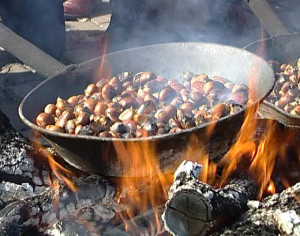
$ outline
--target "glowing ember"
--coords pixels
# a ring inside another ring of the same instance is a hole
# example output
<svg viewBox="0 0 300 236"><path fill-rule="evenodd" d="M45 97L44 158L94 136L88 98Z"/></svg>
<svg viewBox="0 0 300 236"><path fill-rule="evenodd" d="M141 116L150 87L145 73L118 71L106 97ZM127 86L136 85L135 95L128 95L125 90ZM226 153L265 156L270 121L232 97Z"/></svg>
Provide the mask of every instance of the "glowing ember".
<svg viewBox="0 0 300 236"><path fill-rule="evenodd" d="M271 179L270 181L267 189L268 193L273 194L276 192L276 189L273 181Z"/></svg>

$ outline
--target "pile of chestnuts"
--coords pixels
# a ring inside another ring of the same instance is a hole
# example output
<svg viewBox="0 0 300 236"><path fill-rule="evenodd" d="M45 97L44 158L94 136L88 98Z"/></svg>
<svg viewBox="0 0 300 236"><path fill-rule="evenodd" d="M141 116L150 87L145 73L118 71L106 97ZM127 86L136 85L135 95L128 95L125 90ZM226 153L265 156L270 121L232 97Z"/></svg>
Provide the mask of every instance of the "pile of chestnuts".
<svg viewBox="0 0 300 236"><path fill-rule="evenodd" d="M235 84L223 77L210 77L205 74L195 74L191 72L186 72L181 75L178 80L170 78L168 79L150 72L140 72L135 74L131 72L124 72L109 79L102 79L95 83L87 85L84 94L72 96L65 100L61 98L57 98L56 104L48 104L44 109L44 111L37 116L36 121L37 125L51 131L61 132L71 134L92 135L101 137L122 138L138 138L169 133L174 133L182 130L192 128L213 121L217 120L222 117L233 114L243 109L248 99L248 87L243 84Z"/></svg>
<svg viewBox="0 0 300 236"><path fill-rule="evenodd" d="M276 80L275 85L272 91L266 100L271 103L288 113L296 116L300 116L300 57L296 63L285 64L281 64L276 61L269 61L269 63L273 68L276 73Z"/></svg>

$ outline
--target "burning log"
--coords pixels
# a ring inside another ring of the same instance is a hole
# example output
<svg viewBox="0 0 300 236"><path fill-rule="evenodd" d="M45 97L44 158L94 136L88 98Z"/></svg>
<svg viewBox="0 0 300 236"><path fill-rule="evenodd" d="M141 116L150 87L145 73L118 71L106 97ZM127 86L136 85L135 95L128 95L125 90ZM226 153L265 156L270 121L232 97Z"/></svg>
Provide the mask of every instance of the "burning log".
<svg viewBox="0 0 300 236"><path fill-rule="evenodd" d="M166 204L165 210L162 216L167 230L175 235L202 235L206 234L216 226L216 221L220 227L220 219L222 223L226 219L231 219L235 218L246 209L248 200L257 198L258 194L258 188L255 182L251 179L246 177L240 178L233 178L223 189L214 189L210 186L198 180L199 175L202 170L202 166L189 161L184 161L175 172L174 181L169 191L169 199Z"/></svg>
<svg viewBox="0 0 300 236"><path fill-rule="evenodd" d="M298 183L293 186L285 190L280 193L265 198L262 202L254 201L249 201L248 204L249 210L244 214L241 217L238 221L229 228L225 229L222 233L217 235L243 235L247 234L256 235L300 235L300 206L299 202L300 192L300 183Z"/></svg>

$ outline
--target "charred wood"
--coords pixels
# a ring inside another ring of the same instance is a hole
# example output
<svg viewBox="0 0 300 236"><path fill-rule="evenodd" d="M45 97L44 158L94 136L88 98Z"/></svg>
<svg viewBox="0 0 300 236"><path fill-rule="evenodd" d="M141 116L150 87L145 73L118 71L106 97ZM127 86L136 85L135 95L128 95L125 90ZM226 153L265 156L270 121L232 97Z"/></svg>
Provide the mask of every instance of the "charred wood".
<svg viewBox="0 0 300 236"><path fill-rule="evenodd" d="M77 223L83 216L88 211L92 211L99 221L95 221L95 223L102 223L112 219L115 215L116 204L114 201L114 187L109 184L106 180L101 178L98 176L90 176L86 178L79 178L74 180L74 183L78 190L76 193L72 192L66 185L62 184L58 188L48 187L43 193L12 202L0 211L0 235L18 235L43 233L51 230L54 225L65 219L77 219Z"/></svg>
<svg viewBox="0 0 300 236"><path fill-rule="evenodd" d="M299 201L300 195L300 183L298 183L293 186L285 190L280 193L265 198L262 202L254 201L249 201L248 205L249 209L245 214L243 214L239 220L229 228L225 229L221 234L215 234L218 235L246 235L244 234L253 235L300 235L299 228L300 230L300 205Z"/></svg>
<svg viewBox="0 0 300 236"><path fill-rule="evenodd" d="M49 169L48 166L47 161L40 159L37 164L33 157L35 151L31 143L24 137L20 134L14 130L5 114L0 110L0 181L6 181L13 182L19 184L21 184L25 182L29 182L35 185L41 186L43 183L48 182ZM38 170L44 170L44 173L42 173Z"/></svg>
<svg viewBox="0 0 300 236"><path fill-rule="evenodd" d="M247 209L247 200L256 199L258 194L258 189L256 184L252 179L247 177L239 178L233 178L223 189L214 189L210 186L198 180L199 175L202 169L202 166L189 161L184 161L175 172L174 181L168 193L169 200L167 201L163 215L163 219L167 230L174 235L204 235L214 230L216 225L220 226L226 219L232 219L236 217L241 213Z"/></svg>
<svg viewBox="0 0 300 236"><path fill-rule="evenodd" d="M118 205L115 200L115 191L113 186L105 179L98 176L90 176L85 172L81 177L77 177L83 173L76 172L70 181L74 184L77 192L72 192L67 185L55 178L48 164L47 158L43 155L45 151L52 151L49 149L45 149L41 146L36 147L28 140L14 130L8 119L0 110L0 235L22 235L26 234L31 235L57 235L57 233L68 232L72 229L76 231L78 228L86 229L86 232L96 232L99 234L107 222L113 218L118 208ZM57 158L54 153L50 153L53 158ZM52 185L54 181L57 185Z"/></svg>
<svg viewBox="0 0 300 236"><path fill-rule="evenodd" d="M31 197L44 191L47 185L50 186L49 177L49 167L46 161L41 159L37 162L32 156L35 151L33 147L29 141L13 129L8 119L0 109L0 209L1 209L10 203L17 200L21 200L27 197Z"/></svg>

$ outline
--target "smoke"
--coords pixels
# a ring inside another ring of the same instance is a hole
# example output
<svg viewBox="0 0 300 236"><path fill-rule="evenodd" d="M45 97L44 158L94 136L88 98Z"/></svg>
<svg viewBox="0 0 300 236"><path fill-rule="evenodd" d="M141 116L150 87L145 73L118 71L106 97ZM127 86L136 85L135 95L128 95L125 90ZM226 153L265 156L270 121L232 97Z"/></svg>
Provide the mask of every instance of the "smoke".
<svg viewBox="0 0 300 236"><path fill-rule="evenodd" d="M219 0L189 0L185 1L179 0L115 0L113 3L113 11L110 25L107 31L110 39L111 51L132 47L161 43L193 41L218 42L229 44L233 44L234 37L242 35L247 25L246 20L243 14L244 0L233 0L229 1Z"/></svg>

